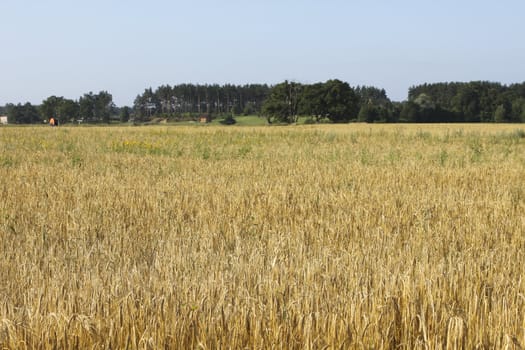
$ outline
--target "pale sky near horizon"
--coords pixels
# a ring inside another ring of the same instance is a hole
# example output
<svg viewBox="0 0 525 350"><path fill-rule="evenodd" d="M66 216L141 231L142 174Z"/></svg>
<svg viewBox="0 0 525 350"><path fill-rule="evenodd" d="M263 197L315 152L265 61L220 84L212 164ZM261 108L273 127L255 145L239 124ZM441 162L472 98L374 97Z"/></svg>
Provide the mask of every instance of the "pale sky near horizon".
<svg viewBox="0 0 525 350"><path fill-rule="evenodd" d="M406 99L409 86L428 82L487 80L507 84L525 82L525 0L478 1L470 0L397 0L324 0L270 0L258 1L224 0L220 1L114 0L69 1L65 0L0 0L0 104L30 102L37 105L52 94L76 100L85 93L105 90L111 93L117 106L132 105L135 97L149 87L155 88L164 84L174 85L182 83L219 84L278 83L286 79L304 83L341 79L353 86L364 85L384 88L391 99L399 101Z"/></svg>

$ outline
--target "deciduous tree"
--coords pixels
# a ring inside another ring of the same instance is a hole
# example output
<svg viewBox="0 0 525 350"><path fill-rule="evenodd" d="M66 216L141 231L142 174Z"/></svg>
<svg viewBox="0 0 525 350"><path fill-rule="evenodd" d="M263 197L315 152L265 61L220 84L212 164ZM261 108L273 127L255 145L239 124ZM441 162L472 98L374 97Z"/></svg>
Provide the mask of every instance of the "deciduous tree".
<svg viewBox="0 0 525 350"><path fill-rule="evenodd" d="M297 122L298 116L298 110L302 87L301 84L293 82L286 81L276 85L271 90L269 96L263 105L262 110L263 115L265 116L270 124L275 122L284 123L293 123Z"/></svg>

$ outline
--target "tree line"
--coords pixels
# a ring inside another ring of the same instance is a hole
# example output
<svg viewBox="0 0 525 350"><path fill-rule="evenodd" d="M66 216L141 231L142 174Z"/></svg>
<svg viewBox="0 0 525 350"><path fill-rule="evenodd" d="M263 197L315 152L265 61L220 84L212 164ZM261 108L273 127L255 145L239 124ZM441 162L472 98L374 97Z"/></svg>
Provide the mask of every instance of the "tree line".
<svg viewBox="0 0 525 350"><path fill-rule="evenodd" d="M482 81L463 83L458 82L446 83L425 84L411 87L408 93L408 101L404 106L404 117L407 121L420 122L525 122L525 82L519 84L503 85L499 83Z"/></svg>
<svg viewBox="0 0 525 350"><path fill-rule="evenodd" d="M447 122L525 122L525 83L506 85L493 82L479 81L464 83L459 82L427 84L410 87L407 101L399 102L390 101L384 89L373 87L350 87L348 83L337 80L330 80L324 83L305 85L286 81L273 87L263 106L262 114L268 118L268 122L295 123L299 115L309 117L312 122L326 121L333 122L350 122L354 121L371 123L376 122L442 123Z"/></svg>
<svg viewBox="0 0 525 350"><path fill-rule="evenodd" d="M60 123L77 122L104 122L109 123L111 116L116 114L120 110L114 105L112 95L106 91L101 91L97 94L90 92L85 94L77 100L68 99L63 97L51 96L45 99L40 105L36 106L28 102L24 104L8 104L0 109L0 113L7 115L9 123L18 124L42 123L52 118L58 119Z"/></svg>
<svg viewBox="0 0 525 350"><path fill-rule="evenodd" d="M191 119L203 114L215 116L234 115L251 115L260 113L262 105L269 93L270 87L265 84L233 85L229 84L223 85L207 85L182 84L174 86L163 85L154 90L149 88L135 98L133 108L134 119L141 121L149 120L153 117L158 117L179 120Z"/></svg>
<svg viewBox="0 0 525 350"><path fill-rule="evenodd" d="M410 87L407 100L402 102L391 101L384 89L371 86L352 87L346 82L336 79L309 84L286 81L272 86L265 84L231 85L186 84L158 86L155 90L148 88L136 97L132 106L119 107L114 104L112 95L108 91L89 92L74 100L56 96L50 96L37 106L30 104L8 104L0 108L0 114L8 116L9 122L15 124L40 123L54 117L62 123L73 122L108 123L114 120L144 122L159 118L176 121L193 120L204 114L212 118L233 118L240 115L256 115L266 118L269 124L281 124L296 123L300 117L306 117L306 122L314 123L327 122L339 123L354 122L419 122L525 122L525 83L506 85L494 82L479 81L424 84Z"/></svg>
<svg viewBox="0 0 525 350"><path fill-rule="evenodd" d="M342 123L354 121L375 122L386 122L395 121L396 110L395 105L387 96L385 90L374 87L359 86L353 89L347 82L335 79L323 83L307 84L301 84L287 81L273 86L262 107L261 114L266 117L269 123L294 123L298 121L299 116L308 117L307 121L312 123L325 122Z"/></svg>

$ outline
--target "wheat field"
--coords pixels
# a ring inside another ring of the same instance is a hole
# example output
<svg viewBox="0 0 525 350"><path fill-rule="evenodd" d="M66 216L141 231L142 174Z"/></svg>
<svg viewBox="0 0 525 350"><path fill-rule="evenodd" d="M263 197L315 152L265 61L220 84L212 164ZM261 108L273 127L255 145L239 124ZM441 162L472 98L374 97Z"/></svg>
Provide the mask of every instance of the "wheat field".
<svg viewBox="0 0 525 350"><path fill-rule="evenodd" d="M517 125L375 125L336 125L269 127L172 126L130 127L0 127L0 347L7 349L512 349L525 348L525 132Z"/></svg>

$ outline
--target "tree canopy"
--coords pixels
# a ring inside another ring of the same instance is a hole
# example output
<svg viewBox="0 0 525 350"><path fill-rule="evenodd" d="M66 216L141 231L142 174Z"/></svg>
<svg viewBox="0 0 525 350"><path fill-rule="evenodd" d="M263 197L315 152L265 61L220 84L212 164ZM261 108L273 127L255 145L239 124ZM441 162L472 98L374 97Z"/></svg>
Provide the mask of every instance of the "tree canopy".
<svg viewBox="0 0 525 350"><path fill-rule="evenodd" d="M525 110L523 102L525 98L525 82L520 84L503 85L499 83L483 81L475 81L466 83L456 82L446 83L424 84L409 88L408 100L418 104L420 109L414 121L453 122L525 122Z"/></svg>
<svg viewBox="0 0 525 350"><path fill-rule="evenodd" d="M42 120L38 111L37 107L32 105L32 104L28 102L22 105L20 103L16 105L12 104L6 105L5 110L6 108L9 123L18 124L28 124L41 122Z"/></svg>
<svg viewBox="0 0 525 350"><path fill-rule="evenodd" d="M7 114L10 123L39 123L52 117L58 118L62 124L80 119L86 122L100 122L109 123L111 119L123 121L134 120L139 122L161 117L176 120L195 120L202 115L225 118L237 115L257 115L266 117L269 123L297 123L299 116L309 117L312 122L332 122L337 123L355 121L372 123L379 122L415 122L419 123L440 122L525 122L525 82L508 85L487 81L427 83L410 87L407 100L402 102L390 101L384 88L369 86L351 87L349 83L336 79L310 84L286 81L271 86L264 84L252 84L240 85L196 84L162 85L156 88L147 88L136 97L132 107L119 108L114 104L112 95L107 91L85 93L76 100L54 95L44 99L40 105L9 103L0 107L0 114Z"/></svg>
<svg viewBox="0 0 525 350"><path fill-rule="evenodd" d="M267 117L269 123L276 121L282 123L292 123L297 122L298 114L311 117L317 121L325 119L335 122L347 122L355 118L359 109L359 99L355 92L348 83L337 80L328 80L327 82L304 85L298 83L286 81L280 84L275 85L271 90L269 96L264 104L262 113Z"/></svg>
<svg viewBox="0 0 525 350"><path fill-rule="evenodd" d="M163 85L154 90L150 88L145 89L142 94L137 95L134 102L133 111L135 119L139 121L148 120L155 117L167 118L176 120L195 119L202 114L218 116L224 116L232 113L237 115L244 114L259 114L263 103L267 97L270 88L264 84L234 85L229 84L223 85L207 85L181 84L176 86Z"/></svg>
<svg viewBox="0 0 525 350"><path fill-rule="evenodd" d="M275 122L284 123L292 123L297 122L298 117L299 105L302 91L304 90L302 85L294 82L285 81L285 82L275 85L271 90L268 97L265 101L262 108L262 112L270 124Z"/></svg>
<svg viewBox="0 0 525 350"><path fill-rule="evenodd" d="M62 122L71 121L75 120L78 116L79 112L79 106L76 101L64 98L65 97L50 96L41 103L40 108L40 113L44 119L49 120L51 117L56 118Z"/></svg>

